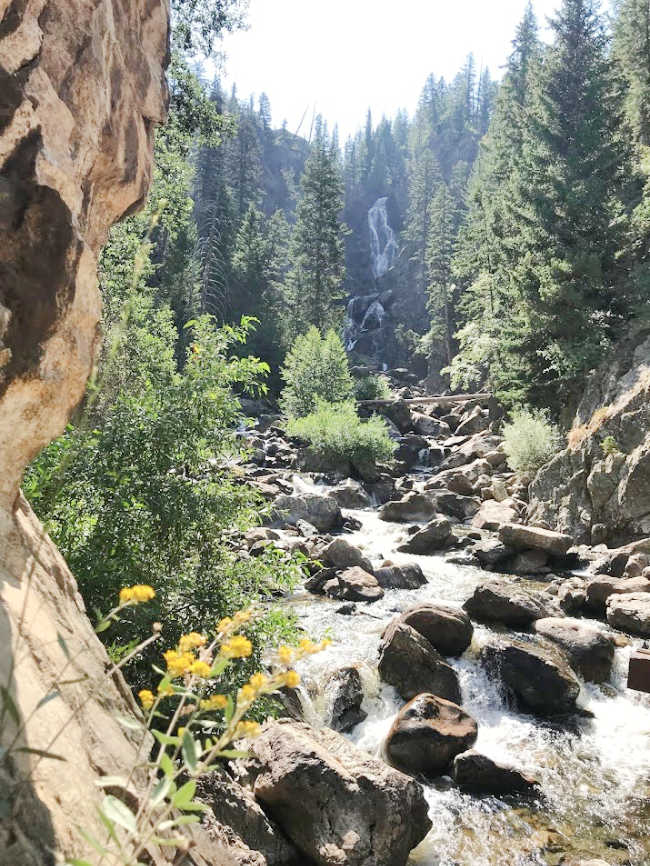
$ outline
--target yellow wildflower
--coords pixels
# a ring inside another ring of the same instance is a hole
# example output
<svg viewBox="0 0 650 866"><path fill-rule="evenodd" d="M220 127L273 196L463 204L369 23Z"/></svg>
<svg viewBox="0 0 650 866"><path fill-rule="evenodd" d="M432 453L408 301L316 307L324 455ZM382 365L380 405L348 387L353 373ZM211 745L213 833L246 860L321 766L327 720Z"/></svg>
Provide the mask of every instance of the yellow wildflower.
<svg viewBox="0 0 650 866"><path fill-rule="evenodd" d="M320 649L324 649L330 646L332 642L330 638L326 638L322 640L320 645Z"/></svg>
<svg viewBox="0 0 650 866"><path fill-rule="evenodd" d="M299 648L305 653L310 654L314 652L316 648L313 642L310 639L304 638L299 641Z"/></svg>
<svg viewBox="0 0 650 866"><path fill-rule="evenodd" d="M212 710L220 710L225 709L228 703L228 700L226 696L221 694L215 694L201 701L201 709L209 711Z"/></svg>
<svg viewBox="0 0 650 866"><path fill-rule="evenodd" d="M171 676L176 677L184 675L195 662L196 660L193 654L189 653L180 653L175 650L168 650L163 655L166 662L168 672Z"/></svg>
<svg viewBox="0 0 650 866"><path fill-rule="evenodd" d="M290 670L285 673L283 677L284 685L290 688L296 688L300 683L300 675L294 670Z"/></svg>
<svg viewBox="0 0 650 866"><path fill-rule="evenodd" d="M258 691L263 688L266 683L267 683L268 679L264 674L260 673L256 673L251 676L249 682L252 688Z"/></svg>
<svg viewBox="0 0 650 866"><path fill-rule="evenodd" d="M209 678L211 671L211 667L206 662L198 660L192 663L189 668L189 673L202 678Z"/></svg>
<svg viewBox="0 0 650 866"><path fill-rule="evenodd" d="M119 599L121 604L132 603L136 604L148 601L155 597L155 591L150 585L134 585L130 587L125 587L120 590Z"/></svg>
<svg viewBox="0 0 650 866"><path fill-rule="evenodd" d="M234 739L251 738L258 736L261 730L258 722L252 721L241 721L236 727L234 734Z"/></svg>
<svg viewBox="0 0 650 866"><path fill-rule="evenodd" d="M224 632L232 625L233 621L230 617L226 617L222 619L217 623L217 632L221 633Z"/></svg>
<svg viewBox="0 0 650 866"><path fill-rule="evenodd" d="M178 648L181 653L195 649L204 645L206 641L203 636L196 632L192 632L186 635L182 635L179 641Z"/></svg>
<svg viewBox="0 0 650 866"><path fill-rule="evenodd" d="M238 625L242 624L249 621L252 616L252 612L249 608L248 610L238 611L234 616L234 622Z"/></svg>
<svg viewBox="0 0 650 866"><path fill-rule="evenodd" d="M157 689L159 696L164 697L168 696L172 696L175 694L175 690L171 684L168 684L163 687L163 686L159 684Z"/></svg>
<svg viewBox="0 0 650 866"><path fill-rule="evenodd" d="M294 650L286 645L281 645L278 649L278 654L280 661L284 664L288 664L292 662L294 655Z"/></svg>
<svg viewBox="0 0 650 866"><path fill-rule="evenodd" d="M256 691L250 684L246 684L241 687L239 694L241 699L246 702L249 702L254 700L256 696Z"/></svg>
<svg viewBox="0 0 650 866"><path fill-rule="evenodd" d="M143 708L147 710L151 709L155 701L154 695L150 690L144 689L139 692L138 695Z"/></svg>
<svg viewBox="0 0 650 866"><path fill-rule="evenodd" d="M177 736L182 737L183 737L186 727L183 726L179 726L177 730Z"/></svg>
<svg viewBox="0 0 650 866"><path fill-rule="evenodd" d="M222 656L229 659L236 658L242 658L250 656L252 652L252 644L250 640L242 635L233 635L228 642L224 643L220 648L220 652Z"/></svg>

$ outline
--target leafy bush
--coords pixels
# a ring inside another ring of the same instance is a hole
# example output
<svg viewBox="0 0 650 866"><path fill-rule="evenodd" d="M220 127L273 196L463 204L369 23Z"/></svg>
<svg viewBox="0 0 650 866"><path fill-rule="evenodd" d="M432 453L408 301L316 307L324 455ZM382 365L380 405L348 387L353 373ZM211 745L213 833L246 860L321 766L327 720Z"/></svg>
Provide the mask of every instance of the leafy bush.
<svg viewBox="0 0 650 866"><path fill-rule="evenodd" d="M560 442L559 432L543 410L522 409L512 412L512 420L504 425L503 433L504 439L503 446L511 469L523 475L531 476L555 454Z"/></svg>
<svg viewBox="0 0 650 866"><path fill-rule="evenodd" d="M356 399L360 401L367 400L372 400L389 399L391 395L391 390L385 378L381 376L369 375L356 380L354 386L354 394Z"/></svg>
<svg viewBox="0 0 650 866"><path fill-rule="evenodd" d="M315 411L302 418L292 419L287 426L289 434L305 439L316 454L328 459L340 459L347 460L354 464L359 464L389 459L395 447L389 436L385 422L376 415L365 421L358 417L354 404L350 402L335 404L319 401Z"/></svg>
<svg viewBox="0 0 650 866"><path fill-rule="evenodd" d="M602 440L601 446L603 453L607 456L614 455L612 454L620 453L620 449L616 440L613 436L608 435Z"/></svg>
<svg viewBox="0 0 650 866"><path fill-rule="evenodd" d="M291 418L304 417L314 410L319 400L334 404L349 400L353 395L353 382L349 371L347 357L340 337L331 329L323 338L317 328L312 326L305 334L297 338L287 356L281 372L286 385L282 392L280 403L283 411Z"/></svg>

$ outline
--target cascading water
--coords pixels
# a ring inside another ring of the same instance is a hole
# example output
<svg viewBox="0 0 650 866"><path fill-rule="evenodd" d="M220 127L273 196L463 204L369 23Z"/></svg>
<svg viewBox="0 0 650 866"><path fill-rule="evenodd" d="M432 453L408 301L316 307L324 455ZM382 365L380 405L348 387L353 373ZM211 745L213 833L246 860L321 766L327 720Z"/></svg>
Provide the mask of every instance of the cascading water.
<svg viewBox="0 0 650 866"><path fill-rule="evenodd" d="M387 196L379 198L368 211L368 221L370 233L370 246L373 276L377 279L381 278L391 268L398 253L398 248L394 233L388 221L387 206Z"/></svg>
<svg viewBox="0 0 650 866"><path fill-rule="evenodd" d="M511 709L498 684L487 676L476 660L476 652L493 633L488 627L476 626L471 649L460 659L451 661L461 680L464 707L478 721L479 735L475 748L496 760L510 762L535 776L541 783L543 798L531 803L463 794L445 777L425 787L434 826L425 840L412 852L409 864L424 866L555 866L600 858L612 866L649 866L650 840L647 833L650 796L650 698L624 688L630 647L618 649L610 683L602 686L583 684L579 702L585 713L569 727L544 722ZM326 722L331 697L319 687L336 668L357 663L365 690L363 707L369 716L348 735L361 748L378 756L386 734L403 703L392 688L380 683L377 672L377 651L381 633L394 614L416 603L437 602L460 606L486 574L475 567L453 565L440 557L418 557L395 552L405 528L380 521L373 510L348 512L362 522L362 528L348 538L376 563L388 556L395 564L418 561L429 581L420 590L387 590L383 599L372 605L361 605L353 618L335 613L341 603L303 595L290 600L304 628L314 636L329 632L334 643L326 652L301 663L304 684L314 683L313 699L304 696L307 720L313 724Z"/></svg>

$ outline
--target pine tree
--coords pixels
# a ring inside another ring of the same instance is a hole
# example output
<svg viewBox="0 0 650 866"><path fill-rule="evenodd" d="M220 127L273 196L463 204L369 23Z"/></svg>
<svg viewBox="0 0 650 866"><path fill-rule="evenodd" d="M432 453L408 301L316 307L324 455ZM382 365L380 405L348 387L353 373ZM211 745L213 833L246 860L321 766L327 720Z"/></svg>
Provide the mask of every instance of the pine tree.
<svg viewBox="0 0 650 866"><path fill-rule="evenodd" d="M342 314L341 303L344 297L343 283L345 266L343 242L344 226L341 220L343 205L343 190L338 155L333 153L326 127L320 117L316 119L314 138L301 180L301 197L296 210L296 220L289 253L290 266L284 286L287 307L286 332L289 343L309 325L315 325L323 332L339 324Z"/></svg>
<svg viewBox="0 0 650 866"><path fill-rule="evenodd" d="M446 184L442 182L439 186L430 206L430 228L427 247L426 259L428 278L428 306L432 322L432 336L442 338L447 364L451 363L452 355L453 315L452 311L454 290L452 270L452 263L458 218L454 200Z"/></svg>
<svg viewBox="0 0 650 866"><path fill-rule="evenodd" d="M408 245L409 260L411 264L411 277L416 296L424 300L427 282L426 256L430 227L430 204L434 194L442 179L439 165L432 151L428 149L422 152L412 168L409 185L409 204L404 235Z"/></svg>

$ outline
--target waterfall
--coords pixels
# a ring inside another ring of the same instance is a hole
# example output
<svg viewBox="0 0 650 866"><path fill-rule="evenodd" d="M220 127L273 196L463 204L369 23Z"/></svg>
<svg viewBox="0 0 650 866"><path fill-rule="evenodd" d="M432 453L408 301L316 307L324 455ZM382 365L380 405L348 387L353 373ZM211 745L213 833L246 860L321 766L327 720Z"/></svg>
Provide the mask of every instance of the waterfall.
<svg viewBox="0 0 650 866"><path fill-rule="evenodd" d="M398 253L398 249L394 233L388 222L387 205L387 196L379 198L368 211L368 221L370 233L370 245L373 275L377 280L381 277L391 268Z"/></svg>

